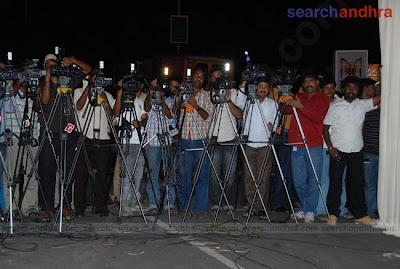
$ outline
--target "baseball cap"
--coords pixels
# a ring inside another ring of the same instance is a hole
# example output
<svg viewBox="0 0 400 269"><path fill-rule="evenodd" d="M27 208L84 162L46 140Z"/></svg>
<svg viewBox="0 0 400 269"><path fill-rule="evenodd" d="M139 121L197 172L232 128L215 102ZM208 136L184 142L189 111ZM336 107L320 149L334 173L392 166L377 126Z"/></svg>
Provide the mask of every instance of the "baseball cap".
<svg viewBox="0 0 400 269"><path fill-rule="evenodd" d="M44 64L43 64L45 68L46 61L50 59L54 60L58 60L57 59L56 55L52 54L47 54L44 59Z"/></svg>

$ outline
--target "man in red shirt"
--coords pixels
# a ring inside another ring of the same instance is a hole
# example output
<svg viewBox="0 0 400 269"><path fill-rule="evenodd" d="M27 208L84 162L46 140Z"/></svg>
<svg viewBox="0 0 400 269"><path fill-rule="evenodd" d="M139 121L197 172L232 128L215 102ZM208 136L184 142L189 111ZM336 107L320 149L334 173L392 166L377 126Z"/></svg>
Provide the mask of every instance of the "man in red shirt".
<svg viewBox="0 0 400 269"><path fill-rule="evenodd" d="M318 203L319 191L315 175L320 179L322 168L322 151L323 141L322 136L323 124L323 120L328 110L330 102L328 98L318 91L319 82L315 74L307 73L303 76L302 85L305 92L294 95L292 100L287 100L286 103L291 107L296 108L300 124L293 117L289 128L288 141L293 147L291 157L292 172L295 188L301 204L299 210L295 215L297 219L304 219L305 222L313 222L316 208ZM305 144L308 147L311 158L310 160ZM300 128L303 130L305 139L303 139ZM293 109L289 109L289 113L293 113ZM313 172L312 164L315 169L315 173Z"/></svg>

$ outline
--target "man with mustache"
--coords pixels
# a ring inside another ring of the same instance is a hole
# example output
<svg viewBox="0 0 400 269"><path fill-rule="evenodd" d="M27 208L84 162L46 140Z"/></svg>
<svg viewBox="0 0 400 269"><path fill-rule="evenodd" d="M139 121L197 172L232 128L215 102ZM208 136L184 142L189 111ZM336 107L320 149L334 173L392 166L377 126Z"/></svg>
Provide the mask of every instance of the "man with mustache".
<svg viewBox="0 0 400 269"><path fill-rule="evenodd" d="M305 73L302 78L304 92L294 95L292 100L287 100L286 103L291 107L296 108L300 125L293 117L289 129L288 140L289 144L293 145L291 156L292 171L295 188L299 198L301 206L295 216L297 220L305 219L303 220L308 223L313 222L318 202L319 191L315 174L320 180L322 169L322 161L323 141L322 137L323 121L330 104L329 98L318 91L319 81L315 74L311 73ZM305 146L306 142L311 157L311 161ZM300 128L304 131L305 142L301 133ZM289 113L294 112L290 108Z"/></svg>
<svg viewBox="0 0 400 269"><path fill-rule="evenodd" d="M349 197L355 219L355 223L359 223L372 226L377 223L368 216L365 200L363 169L363 163L364 159L361 151L363 147L363 143L362 128L366 112L372 111L380 102L380 95L369 99L357 99L360 89L360 80L358 77L350 76L342 80L341 87L344 94L343 98L334 103L330 106L327 114L324 120L323 136L327 144L330 156L330 166L329 170L330 182L327 200L327 204L330 216L330 224L335 225L340 214L340 198L342 191L342 177L345 166L347 168L347 176L346 180L349 180L347 192L351 194ZM327 132L331 127L331 133Z"/></svg>
<svg viewBox="0 0 400 269"><path fill-rule="evenodd" d="M254 182L246 163L244 163L244 182L246 198L249 206L249 210L243 214L243 218L257 215L261 220L268 220L263 204L265 205L265 209L268 209L269 188L271 179L270 176L272 168L273 158L273 154L271 150L271 146L268 142L269 138L266 128L271 132L275 131L277 126L278 121L276 118L278 107L277 103L273 100L267 97L271 89L271 85L268 77L260 77L257 82L257 98L260 105L255 104L249 108L249 113L245 120L244 127L244 134L248 135L248 141L245 146L245 153L248 159L250 166L252 172L258 185L259 195L258 195L255 182ZM265 157L268 157L264 171L260 174L263 169L263 165ZM254 202L252 210L250 212L250 207ZM245 110L244 106L240 106L241 109ZM264 202L261 203L260 195Z"/></svg>
<svg viewBox="0 0 400 269"><path fill-rule="evenodd" d="M190 102L185 104L186 112L182 109L180 113L181 116L179 126L181 126L180 139L180 144L184 150L184 156L179 165L179 175L181 183L178 188L179 194L179 202L184 210L190 201L190 206L189 210L193 212L192 217L199 218L206 214L208 210L209 177L210 169L210 165L207 155L205 158L198 178L195 186L195 192L194 197L191 201L190 193L191 195L193 176L200 161L203 147L203 140L207 135L209 125L213 111L213 106L208 93L203 88L205 80L205 72L200 68L194 68L192 72L191 82L193 83L194 91L190 96Z"/></svg>

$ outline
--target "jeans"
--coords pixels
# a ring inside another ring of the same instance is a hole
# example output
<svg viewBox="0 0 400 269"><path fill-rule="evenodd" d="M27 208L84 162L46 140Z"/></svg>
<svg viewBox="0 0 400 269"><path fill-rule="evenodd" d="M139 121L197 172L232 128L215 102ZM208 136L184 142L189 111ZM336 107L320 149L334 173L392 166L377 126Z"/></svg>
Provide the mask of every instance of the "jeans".
<svg viewBox="0 0 400 269"><path fill-rule="evenodd" d="M0 161L0 200L0 210L5 210L5 202L4 193L3 181L4 181L5 184L4 185L5 186L7 187L7 178L4 180L3 180L3 171L4 169L3 162ZM2 143L0 143L0 151L3 157L4 161L6 161L6 146L4 142ZM7 189L6 191L8 191L8 187Z"/></svg>
<svg viewBox="0 0 400 269"><path fill-rule="evenodd" d="M327 202L327 196L329 188L329 169L330 157L329 153L327 154L328 150L325 148L323 149L322 158L322 171L320 179L322 193L325 199L326 204ZM346 190L346 186L345 182L347 169L346 167L343 174L342 183L342 190L340 210L341 214L342 215L348 212L348 209L344 206L346 206L346 194L347 196ZM319 196L318 205L316 211L316 215L323 214L327 214L326 209L323 203L323 201L321 195Z"/></svg>
<svg viewBox="0 0 400 269"><path fill-rule="evenodd" d="M283 184L280 172L277 165L275 165L275 169L273 179L272 177L272 182L270 198L270 206L271 210L275 210L281 207L288 209L290 208L289 199L288 199L284 184ZM289 196L292 202L293 192L293 180L291 168L291 154L292 146L287 146L277 145L275 147L280 165L282 170L283 176L286 181L286 186L288 190Z"/></svg>
<svg viewBox="0 0 400 269"><path fill-rule="evenodd" d="M145 162L142 151L140 153L139 158L135 169L135 163L137 159L140 148L140 144L129 144L129 155L124 155L126 163L126 167L120 156L120 167L122 178L121 177L122 191L122 199L120 198L121 207L124 212L129 211L129 208L136 206L141 199L139 191L140 184L143 177L144 167ZM128 177L128 173L126 173L126 168L129 172L131 178Z"/></svg>
<svg viewBox="0 0 400 269"><path fill-rule="evenodd" d="M370 217L375 219L378 218L377 195L378 172L379 164L379 156L377 155L364 153L364 169L365 191L365 199L367 207L367 212ZM368 161L365 160L370 160Z"/></svg>
<svg viewBox="0 0 400 269"><path fill-rule="evenodd" d="M233 208L235 201L235 180L236 176L237 154L237 150L235 156L232 155L234 146L230 145L215 145L212 158L214 168L218 176L217 178L211 166L211 172L210 183L210 199L212 208L217 208L219 204L220 199L222 198L221 203L221 207L226 207L227 205L226 200L228 200L229 205ZM222 193L221 188L222 186L223 188L226 183L224 191L227 199L223 196L221 197ZM229 173L229 176L227 180L225 180L227 173ZM232 160L232 165L229 170L229 165ZM218 184L218 178L221 181Z"/></svg>
<svg viewBox="0 0 400 269"><path fill-rule="evenodd" d="M149 201L149 209L154 209L159 205L160 199L160 194L159 177L160 167L162 163L162 151L160 147L148 146L146 148L146 156L150 173L150 180L147 182L146 189ZM168 184L168 188L169 196L165 195L163 205L164 209L168 209L168 201L169 203L169 208L174 208L175 200L175 191L174 184L172 184L171 179L167 182L163 182L167 186ZM164 157L165 163L169 162L169 152L164 152L165 156ZM167 179L163 179L164 181Z"/></svg>
<svg viewBox="0 0 400 269"><path fill-rule="evenodd" d="M294 183L301 205L299 211L316 213L316 208L318 203L318 199L319 193L318 187L308 154L306 148L293 147L291 157L292 171ZM322 146L318 147L309 148L310 155L314 166L317 177L321 179L322 165Z"/></svg>
<svg viewBox="0 0 400 269"><path fill-rule="evenodd" d="M182 162L179 168L179 175L181 183L178 188L179 192L179 201L185 211L190 202L189 210L200 212L206 214L208 210L208 196L210 165L208 157L204 155L203 163L201 167L200 175L198 177L197 182L193 182L195 184L194 195L190 200L191 191L192 191L192 181L195 173L199 165L204 147L203 146L202 140L190 140L180 139L181 148L185 149ZM187 151L189 149L199 149L201 150Z"/></svg>

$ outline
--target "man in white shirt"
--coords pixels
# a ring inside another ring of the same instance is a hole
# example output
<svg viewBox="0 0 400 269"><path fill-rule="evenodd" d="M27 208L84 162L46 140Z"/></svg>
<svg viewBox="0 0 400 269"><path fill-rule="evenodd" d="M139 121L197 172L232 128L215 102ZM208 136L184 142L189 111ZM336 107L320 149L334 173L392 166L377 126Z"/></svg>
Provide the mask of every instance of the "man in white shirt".
<svg viewBox="0 0 400 269"><path fill-rule="evenodd" d="M233 88L231 89L226 89L226 96L225 96L227 107L224 102L218 105L218 115L214 116L214 121L211 126L209 131L214 140L212 159L213 165L217 174L211 169L210 188L211 214L216 214L219 204L220 199L221 201L221 208L229 212L230 209L234 209L235 199L235 185L237 156L237 152L232 157L236 135L234 127L237 131L237 121L242 115L242 111L236 106L237 90ZM211 70L209 76L211 87L213 87L213 83L219 78L224 75L224 71L219 67ZM222 192L221 187L225 187L224 190L226 197L221 199ZM229 169L229 178L225 178L228 172ZM217 91L220 89L210 89L213 91ZM228 199L229 209L226 202ZM219 178L220 183L217 182Z"/></svg>
<svg viewBox="0 0 400 269"><path fill-rule="evenodd" d="M74 192L75 217L80 217L84 215L87 205L86 188L87 190L88 179L91 175L93 179L92 184L94 192L94 200L95 212L103 216L110 216L111 214L107 208L107 202L110 185L108 171L110 165L111 149L110 145L111 141L109 133L109 124L106 113L111 120L113 114L113 110L115 104L115 100L111 94L103 90L98 96L90 94L96 91L94 84L98 69L93 69L90 75L89 85L85 82L82 88L77 88L74 92L74 102L76 105L78 118L83 134L85 137L84 146L87 153L88 160L84 156L83 147L81 149L75 173ZM98 102L99 98L104 101L106 111ZM90 163L90 173L87 161Z"/></svg>
<svg viewBox="0 0 400 269"><path fill-rule="evenodd" d="M114 110L114 115L119 117L120 133L119 132L120 143L122 143L122 152L119 153L124 155L125 163L120 154L119 161L121 173L120 188L122 191L122 197L119 197L121 211L123 216L129 216L134 212L140 210L139 203L141 199L139 188L143 177L145 165L145 160L143 152L141 149L141 141L147 119L147 114L144 109L144 103L140 98L140 91L135 90L132 97L130 92L127 96L128 89L123 89L118 91ZM122 86L122 81L120 81L118 86ZM135 165L136 159L137 161L136 168ZM133 189L132 183L135 185Z"/></svg>
<svg viewBox="0 0 400 269"><path fill-rule="evenodd" d="M271 145L268 144L269 137L266 128L271 132L276 130L277 121L276 118L278 107L277 103L273 100L268 98L267 96L270 90L270 83L267 78L259 78L257 88L257 98L256 102L260 102L260 110L255 102L248 110L249 115L247 115L244 124L244 134L248 136L248 141L245 147L245 153L249 161L250 166L256 181L258 181L263 162L268 150L270 150L265 170L258 185L258 188L266 209L268 208L267 204L269 193L270 177L273 160L273 155L271 151ZM247 212L242 216L247 217L250 215L257 215L262 219L266 219L266 213L264 209L259 196L256 192L256 186L251 175L246 163L244 163L244 177L246 197L249 205L253 204L253 198L256 194L255 202L252 211ZM239 107L243 110L245 107Z"/></svg>
<svg viewBox="0 0 400 269"><path fill-rule="evenodd" d="M367 210L365 200L363 170L363 155L361 151L363 147L362 125L365 117L365 113L374 109L376 105L380 103L380 95L367 100L362 100L357 98L360 88L359 78L351 76L344 78L341 83L341 87L345 97L330 105L328 112L324 119L324 123L323 136L328 147L330 158L330 183L327 200L327 204L330 216L330 220L331 225L335 225L340 214L340 196L342 192L342 177L345 166L347 168L349 189L347 191L351 193L349 197L356 223L360 223L373 226L377 223L367 215ZM328 131L331 127L331 133Z"/></svg>

